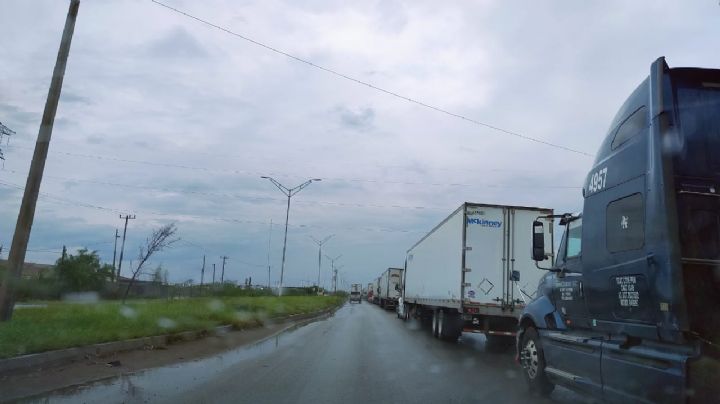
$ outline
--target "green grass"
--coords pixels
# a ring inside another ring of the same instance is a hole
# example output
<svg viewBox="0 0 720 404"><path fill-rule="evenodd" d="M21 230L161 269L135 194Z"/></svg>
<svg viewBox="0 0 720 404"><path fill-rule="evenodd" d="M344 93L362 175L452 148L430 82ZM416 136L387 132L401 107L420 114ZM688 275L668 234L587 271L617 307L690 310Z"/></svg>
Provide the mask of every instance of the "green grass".
<svg viewBox="0 0 720 404"><path fill-rule="evenodd" d="M197 298L171 301L161 300L144 300L132 301L124 306L117 302L103 302L91 304L76 304L56 302L49 302L46 307L17 309L10 323L0 323L0 359L19 355L104 342L193 330L204 330L220 325L230 324L239 329L259 326L270 318L317 311L337 305L343 300L337 297L301 296L275 297Z"/></svg>

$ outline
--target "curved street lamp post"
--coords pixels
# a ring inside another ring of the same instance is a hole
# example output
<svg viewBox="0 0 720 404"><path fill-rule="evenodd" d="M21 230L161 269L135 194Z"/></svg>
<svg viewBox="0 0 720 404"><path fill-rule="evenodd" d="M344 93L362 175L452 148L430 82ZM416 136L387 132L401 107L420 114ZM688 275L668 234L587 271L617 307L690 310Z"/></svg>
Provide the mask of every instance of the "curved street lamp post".
<svg viewBox="0 0 720 404"><path fill-rule="evenodd" d="M287 237L289 214L291 196L293 196L309 185L313 182L321 181L321 179L311 179L293 188L288 188L283 185L273 178L268 176L263 176L260 178L266 179L273 183L281 192L287 196L287 203L286 218L283 249L282 257L280 281L277 295L282 296L282 292L285 260L286 256Z"/></svg>

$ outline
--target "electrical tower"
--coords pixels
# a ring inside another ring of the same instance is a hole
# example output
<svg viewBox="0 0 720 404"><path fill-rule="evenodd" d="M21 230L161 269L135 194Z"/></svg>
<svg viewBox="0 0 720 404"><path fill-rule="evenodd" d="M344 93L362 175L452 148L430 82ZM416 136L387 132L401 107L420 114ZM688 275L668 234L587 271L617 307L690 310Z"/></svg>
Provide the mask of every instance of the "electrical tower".
<svg viewBox="0 0 720 404"><path fill-rule="evenodd" d="M15 135L15 131L12 130L7 127L0 122L0 160L4 160L4 155L2 149L2 144L5 136L9 137L7 141L9 144L9 138L10 136Z"/></svg>

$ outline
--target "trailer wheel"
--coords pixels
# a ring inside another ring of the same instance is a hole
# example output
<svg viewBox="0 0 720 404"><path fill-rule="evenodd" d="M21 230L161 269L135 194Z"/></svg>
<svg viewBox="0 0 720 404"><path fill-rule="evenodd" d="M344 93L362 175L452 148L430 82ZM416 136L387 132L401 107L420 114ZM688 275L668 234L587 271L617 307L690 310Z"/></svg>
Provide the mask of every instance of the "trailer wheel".
<svg viewBox="0 0 720 404"><path fill-rule="evenodd" d="M554 389L554 385L548 379L544 369L546 365L540 337L535 328L529 327L524 331L521 343L522 349L520 353L521 364L524 370L523 374L528 384L529 389L531 392L545 396L549 395Z"/></svg>
<svg viewBox="0 0 720 404"><path fill-rule="evenodd" d="M462 331L461 327L459 323L459 316L453 313L449 313L444 311L440 309L438 319L438 337L443 340L450 342L456 342L460 336Z"/></svg>
<svg viewBox="0 0 720 404"><path fill-rule="evenodd" d="M438 337L439 325L439 316L440 310L435 309L434 311L433 309L432 320L432 334L434 337Z"/></svg>

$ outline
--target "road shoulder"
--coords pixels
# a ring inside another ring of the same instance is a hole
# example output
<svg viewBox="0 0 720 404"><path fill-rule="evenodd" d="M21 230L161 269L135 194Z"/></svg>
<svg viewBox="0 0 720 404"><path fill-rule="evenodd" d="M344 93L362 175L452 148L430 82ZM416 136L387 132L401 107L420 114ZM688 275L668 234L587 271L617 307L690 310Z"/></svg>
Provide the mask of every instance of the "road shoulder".
<svg viewBox="0 0 720 404"><path fill-rule="evenodd" d="M133 373L147 369L170 365L183 362L200 360L229 350L258 343L286 331L332 315L338 308L305 315L301 315L279 321L266 324L262 327L216 334L195 340L177 342L162 346L147 346L143 349L109 353L102 355L87 355L83 359L60 365L40 366L20 372L8 373L0 376L0 389L3 393L0 401L15 400L70 387L80 385Z"/></svg>

